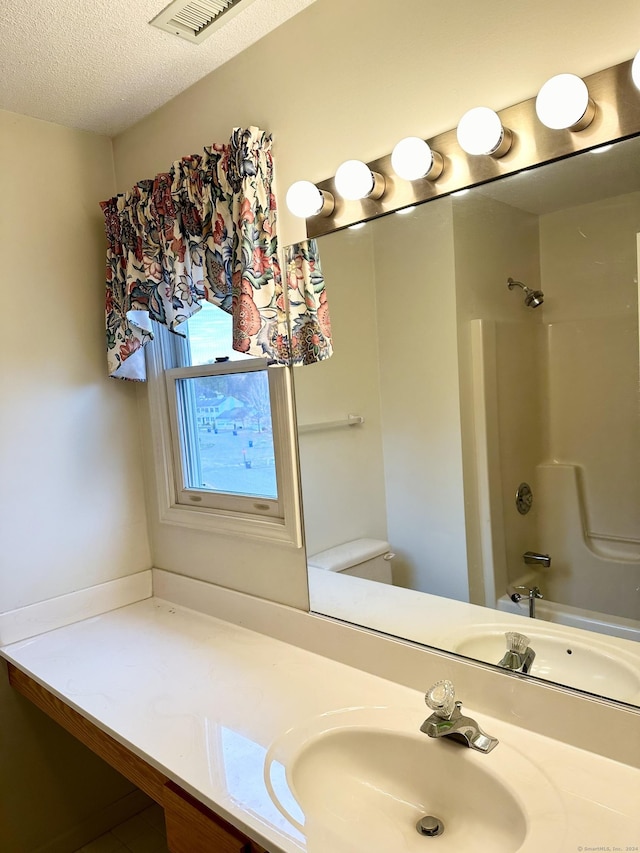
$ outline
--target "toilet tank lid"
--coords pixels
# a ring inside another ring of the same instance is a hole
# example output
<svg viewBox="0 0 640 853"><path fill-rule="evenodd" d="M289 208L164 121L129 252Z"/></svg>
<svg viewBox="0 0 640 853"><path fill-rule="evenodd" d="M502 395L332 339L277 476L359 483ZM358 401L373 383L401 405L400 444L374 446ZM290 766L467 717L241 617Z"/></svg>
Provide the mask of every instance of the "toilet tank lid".
<svg viewBox="0 0 640 853"><path fill-rule="evenodd" d="M313 567L335 572L339 572L389 552L390 548L389 543L383 540L364 538L345 543L317 553L308 557L308 565Z"/></svg>

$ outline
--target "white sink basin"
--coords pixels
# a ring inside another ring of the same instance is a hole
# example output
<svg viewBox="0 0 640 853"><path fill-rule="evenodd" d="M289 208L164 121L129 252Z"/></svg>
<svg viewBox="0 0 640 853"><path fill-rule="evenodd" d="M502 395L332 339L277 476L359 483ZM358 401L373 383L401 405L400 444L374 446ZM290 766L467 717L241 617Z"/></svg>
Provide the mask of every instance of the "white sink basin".
<svg viewBox="0 0 640 853"><path fill-rule="evenodd" d="M394 853L435 850L439 853L506 853L562 850L565 818L547 778L532 764L503 742L488 756L445 739L434 740L419 732L421 709L401 712L390 709L354 709L321 717L299 730L293 730L273 745L268 754L265 774L267 786L279 810L306 835L308 851L340 853ZM415 824L427 814L437 818L444 824L443 834L433 838L420 835Z"/></svg>
<svg viewBox="0 0 640 853"><path fill-rule="evenodd" d="M557 630L528 625L525 632L530 639L530 647L537 653L529 674L595 694L637 704L640 697L640 655L634 656L603 641L589 638L588 643L575 638L575 631L569 635ZM474 659L497 664L506 652L505 632L514 630L513 625L477 626L465 629L465 635L452 641L448 647L454 652Z"/></svg>

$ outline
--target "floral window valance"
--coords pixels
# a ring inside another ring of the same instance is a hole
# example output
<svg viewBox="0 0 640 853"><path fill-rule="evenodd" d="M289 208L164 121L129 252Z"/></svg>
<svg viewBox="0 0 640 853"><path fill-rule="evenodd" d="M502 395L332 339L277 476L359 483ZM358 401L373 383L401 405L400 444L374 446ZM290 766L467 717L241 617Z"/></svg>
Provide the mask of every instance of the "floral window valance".
<svg viewBox="0 0 640 853"><path fill-rule="evenodd" d="M291 327L291 358L294 365L311 364L329 357L332 353L331 326L324 279L321 269L318 248L315 240L310 240L287 247L285 254L288 298Z"/></svg>
<svg viewBox="0 0 640 853"><path fill-rule="evenodd" d="M143 346L153 338L152 320L174 331L208 301L232 315L234 350L266 359L269 364L308 363L326 358L332 353L325 291L313 240L297 245L286 260L295 266L295 274L287 275L287 294L283 289L278 254L275 199L272 190L273 167L270 136L257 128L235 129L228 145L218 144L174 163L169 172L141 181L127 193L101 203L107 236L106 305L107 358L110 377L143 381L146 377ZM288 296L292 308L293 332L289 335L285 305Z"/></svg>

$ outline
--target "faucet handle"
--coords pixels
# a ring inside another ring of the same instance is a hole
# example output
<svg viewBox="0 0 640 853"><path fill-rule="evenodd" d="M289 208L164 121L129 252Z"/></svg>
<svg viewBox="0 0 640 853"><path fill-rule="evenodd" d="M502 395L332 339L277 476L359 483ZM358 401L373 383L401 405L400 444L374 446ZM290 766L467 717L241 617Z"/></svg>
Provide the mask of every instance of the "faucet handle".
<svg viewBox="0 0 640 853"><path fill-rule="evenodd" d="M520 654L526 653L530 640L526 635L516 632L506 632L505 636L507 643L507 650L513 652Z"/></svg>
<svg viewBox="0 0 640 853"><path fill-rule="evenodd" d="M436 715L445 719L450 718L455 706L455 689L453 683L449 680L442 680L435 683L425 694L425 703Z"/></svg>

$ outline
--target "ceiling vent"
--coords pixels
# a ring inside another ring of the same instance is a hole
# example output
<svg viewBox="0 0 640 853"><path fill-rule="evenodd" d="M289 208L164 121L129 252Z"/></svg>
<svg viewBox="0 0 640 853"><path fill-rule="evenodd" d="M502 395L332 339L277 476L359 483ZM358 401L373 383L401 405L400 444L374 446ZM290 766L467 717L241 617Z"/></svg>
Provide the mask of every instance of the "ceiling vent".
<svg viewBox="0 0 640 853"><path fill-rule="evenodd" d="M195 43L201 43L218 29L255 0L175 0L153 19L149 23L155 27Z"/></svg>

